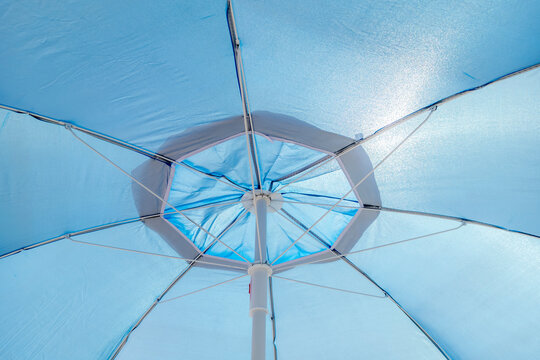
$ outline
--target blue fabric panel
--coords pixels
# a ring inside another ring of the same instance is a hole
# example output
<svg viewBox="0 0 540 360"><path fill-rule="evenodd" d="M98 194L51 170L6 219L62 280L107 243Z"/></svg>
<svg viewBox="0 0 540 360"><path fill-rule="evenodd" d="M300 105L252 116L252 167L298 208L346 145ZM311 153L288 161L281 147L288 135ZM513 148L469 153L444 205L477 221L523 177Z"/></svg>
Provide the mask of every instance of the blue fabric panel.
<svg viewBox="0 0 540 360"><path fill-rule="evenodd" d="M449 354L452 359L535 359L540 351L537 331L540 312L538 305L540 301L540 243L537 238L474 225L467 225L450 232L349 256L349 258L389 292L426 330ZM438 220L411 215L381 213L354 250L426 234L456 227L457 222Z"/></svg>
<svg viewBox="0 0 540 360"><path fill-rule="evenodd" d="M308 165L326 155L324 153L298 145L290 143L264 138L261 136L256 136L257 148L259 156L259 164L261 169L264 186L265 189L270 189L270 182L271 182L296 170L300 167Z"/></svg>
<svg viewBox="0 0 540 360"><path fill-rule="evenodd" d="M324 160L328 162L321 163L305 171L300 172L289 178L285 179L280 182L282 184L286 184L295 180L302 181L308 181L314 177L318 177L339 170L340 167L337 161L332 160L330 161ZM342 181L338 177L335 181ZM294 170L299 170L299 166Z"/></svg>
<svg viewBox="0 0 540 360"><path fill-rule="evenodd" d="M538 149L540 129L540 70L536 69L497 83L442 105L433 114L429 121L374 173L381 192L382 202L385 206L451 215L481 221L516 230L540 235L540 222L537 217L540 212L540 153ZM383 157L427 115L424 114L364 144L366 150L374 162Z"/></svg>
<svg viewBox="0 0 540 360"><path fill-rule="evenodd" d="M357 210L353 209L342 209L339 211L331 211L311 230L317 235L324 240L327 244L332 245L337 239L341 233L350 222L355 214ZM322 207L316 206L285 203L282 208L301 222L306 228L310 227L324 215L330 207ZM317 244L317 240L313 239L307 235L312 243Z"/></svg>
<svg viewBox="0 0 540 360"><path fill-rule="evenodd" d="M310 200L302 200L305 201L328 203L329 200L317 199L317 197L329 197L337 200L347 193L352 188L350 183L335 161L331 161L326 165L321 166L321 171L316 170L303 177L299 177L308 172L303 172L293 178L282 181L283 186L290 181L298 180L283 190L284 197L291 198L304 195L310 195L314 197ZM351 200L356 200L354 193L353 191L345 198ZM330 201L331 205L336 201ZM330 171L325 171L329 169L333 169ZM276 185L273 189L277 189ZM296 167L301 169L301 166Z"/></svg>
<svg viewBox="0 0 540 360"><path fill-rule="evenodd" d="M242 109L236 77L235 65L226 17L226 0L209 0L192 2L162 1L158 3L143 1L94 1L85 3L60 1L41 2L34 0L3 2L0 36L4 41L0 50L0 103L68 121L155 150L172 134L176 134L190 127L241 113Z"/></svg>
<svg viewBox="0 0 540 360"><path fill-rule="evenodd" d="M336 204L339 199L337 195L333 196L317 195L315 191L313 194L287 192L283 194L284 201L291 202L298 202L298 204L290 203L290 205L310 208L314 207L326 210ZM354 215L356 209L360 207L358 200L352 200L347 197L338 204L331 212L337 212L343 215L352 216ZM349 189L350 191L350 184Z"/></svg>
<svg viewBox="0 0 540 360"><path fill-rule="evenodd" d="M273 278L278 357L280 359L440 359L444 359L437 350L402 312L372 284L343 261L328 264L301 266L278 275L289 278L342 289L370 294L384 297L376 298L297 283L277 278Z"/></svg>
<svg viewBox="0 0 540 360"><path fill-rule="evenodd" d="M462 1L458 3L443 1L382 1L378 0L360 1L320 1L287 0L265 1L238 0L233 2L241 46L251 110L264 110L290 115L326 130L350 136L360 133L367 135L396 119L448 96L485 83L507 74L540 62L540 23L534 15L540 13L540 3L536 1Z"/></svg>
<svg viewBox="0 0 540 360"><path fill-rule="evenodd" d="M244 192L215 179L202 175L184 167L176 165L173 181L170 190L167 202L179 210L222 202L239 201ZM165 207L166 211L175 211L167 205ZM227 180L222 181L227 182Z"/></svg>
<svg viewBox="0 0 540 360"><path fill-rule="evenodd" d="M211 147L191 156L185 160L186 163L208 173L227 176L231 181L248 189L252 188L250 173L250 158L245 136L240 135Z"/></svg>
<svg viewBox="0 0 540 360"><path fill-rule="evenodd" d="M223 179L227 179L249 191L251 188L250 159L245 134L240 135L204 150L187 158L183 161L190 166ZM204 177L184 167L176 165L168 201L180 210L187 209L191 207L229 201L239 201L244 193L212 178ZM255 136L264 190L281 184L273 181L321 158L325 154L305 147L268 138L260 135ZM297 201L333 204L340 195L350 189L350 185L342 171L323 171L289 187L284 195L285 201ZM231 258L237 260L244 260L223 244L227 244L242 256L250 261L254 260L255 216L250 213L241 219L219 239L224 243L216 243L208 252L209 255ZM236 219L242 214L245 208L241 204L206 208L186 211L188 217L217 237ZM268 213L268 256L271 262L275 259L302 235L303 231L277 214ZM323 220L318 228L329 229L321 234L327 244L333 244L355 213L355 209L337 208ZM201 250L206 249L215 239L196 226L182 215L172 213L165 217ZM283 207L308 228L327 210L328 206L318 207L285 203ZM316 240L306 235L291 248L277 263L295 259L324 250L326 247ZM319 198L321 194L329 197ZM299 192L310 192L307 195Z"/></svg>
<svg viewBox="0 0 540 360"><path fill-rule="evenodd" d="M221 237L221 241L234 249L246 259L250 261L254 261L254 242L256 230L255 214L247 213ZM221 243L216 243L210 250L208 253L212 255L230 258L236 260L245 261ZM234 217L229 216L230 222L234 221ZM241 205L239 207L244 208Z"/></svg>
<svg viewBox="0 0 540 360"><path fill-rule="evenodd" d="M249 309L248 276L231 282L158 305L133 333L118 358L119 360L154 359L170 360L175 359L243 359L248 360L250 356L251 330L251 319L248 313ZM232 278L239 275L233 273L197 268L193 268L174 286L163 300L195 291ZM267 344L267 359L273 358L272 345ZM271 328L267 332L267 338L271 340Z"/></svg>
<svg viewBox="0 0 540 360"><path fill-rule="evenodd" d="M233 221L240 216L244 209L242 205L233 205L231 206L224 206L217 208L204 209L188 211L184 213L186 216L175 213L166 216L166 219L175 226L201 250L206 249ZM242 246L244 241L242 237L237 239L232 238L233 242L229 243L225 239L231 239L227 232L220 240L240 253L243 257L250 256ZM232 227L243 227L242 219ZM212 236L195 225L191 221L199 225L214 236ZM227 253L231 253L235 256L233 252L225 247ZM216 248L208 253L215 255Z"/></svg>
<svg viewBox="0 0 540 360"><path fill-rule="evenodd" d="M243 217L220 237L221 242L216 242L206 254L238 260L244 260L226 246L230 247L249 261L253 261L255 248L256 236L255 216L252 212L242 216L245 210L242 205L235 205L213 211L200 210L186 212L187 216L217 237L238 217ZM269 212L267 216L267 244L269 261L272 262L303 234L303 230L288 221L278 214ZM194 243L201 251L207 247L216 240L198 228L181 215L173 214L165 217ZM319 252L328 248L309 235L305 236L283 255L276 264ZM336 226L336 221L341 227L331 234L333 238L326 237L329 244L333 243L344 226L338 222L350 220L351 216L345 217L338 213L336 219L334 212L329 221L334 221L333 230ZM298 209L289 209L293 214L297 213ZM306 210L306 206L301 206Z"/></svg>
<svg viewBox="0 0 540 360"><path fill-rule="evenodd" d="M64 127L45 123L28 116L0 110L0 168L4 170L0 172L0 230L0 254L71 232L139 216L134 204L130 179L75 139ZM83 134L77 134L82 138L104 153L129 172L149 158Z"/></svg>
<svg viewBox="0 0 540 360"><path fill-rule="evenodd" d="M267 213L267 219L268 235L267 240L268 258L270 263L272 263L305 232L301 229L285 219L281 216L275 213ZM278 264L322 251L328 248L312 237L308 234L306 234L282 256L274 264Z"/></svg>
<svg viewBox="0 0 540 360"><path fill-rule="evenodd" d="M240 135L211 147L186 159L185 163L207 173L225 176L236 184L248 189L252 188L250 172L250 164L251 158L246 141L246 135ZM258 156L258 160L264 189L270 189L271 182L296 170L300 167L308 165L324 156L325 154L305 147L268 138L257 134L255 138ZM180 177L175 182L184 181Z"/></svg>
<svg viewBox="0 0 540 360"><path fill-rule="evenodd" d="M63 240L5 258L0 261L0 280L2 287L0 294L0 306L2 310L0 353L1 359L108 359L130 328L187 264L183 261L133 253L74 243L69 240ZM173 254L166 243L140 223L134 223L75 237L79 240L166 254Z"/></svg>

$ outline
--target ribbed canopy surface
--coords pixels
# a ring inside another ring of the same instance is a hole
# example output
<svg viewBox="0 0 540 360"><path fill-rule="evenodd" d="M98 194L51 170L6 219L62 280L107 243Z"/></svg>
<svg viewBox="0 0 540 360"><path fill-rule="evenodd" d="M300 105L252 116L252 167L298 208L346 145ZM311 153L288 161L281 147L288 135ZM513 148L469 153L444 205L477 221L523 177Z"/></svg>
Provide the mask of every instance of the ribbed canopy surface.
<svg viewBox="0 0 540 360"><path fill-rule="evenodd" d="M0 7L0 341L0 359L250 359L249 276L240 277L254 257L255 217L240 200L252 190L253 147L246 143L246 133L256 145L263 190L282 194L282 210L268 213L268 260L283 266L271 276L266 359L535 359L540 351L538 336L540 313L540 68L540 1L369 1L232 0L238 43L232 43L228 0L178 1L65 1L5 0ZM314 128L361 143L371 165L380 203L368 202L364 193L352 191L364 174L344 172L341 162L351 155L330 152L338 158L299 178L328 152L304 145L293 140L308 136L303 131L288 131L286 142L257 133L257 111L292 117ZM240 134L180 159L159 153L175 136L237 116L242 127ZM192 242L193 255L180 254L168 239L150 224L164 218ZM373 214L346 250L329 251L357 214ZM161 211L143 212L134 188L148 195ZM207 264L205 256L219 258L241 267ZM318 254L328 254L331 260L307 262ZM195 225L171 207L187 212ZM152 174L139 173L150 161ZM218 202L236 202L225 206L203 207Z"/></svg>

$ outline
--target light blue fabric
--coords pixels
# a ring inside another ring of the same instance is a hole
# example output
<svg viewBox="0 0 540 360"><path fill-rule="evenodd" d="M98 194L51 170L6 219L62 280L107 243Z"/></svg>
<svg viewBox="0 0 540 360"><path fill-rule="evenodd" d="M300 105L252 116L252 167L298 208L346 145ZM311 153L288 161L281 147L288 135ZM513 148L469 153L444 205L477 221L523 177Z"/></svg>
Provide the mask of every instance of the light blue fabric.
<svg viewBox="0 0 540 360"><path fill-rule="evenodd" d="M343 261L333 263L303 266L278 275L292 279L384 297L377 298L351 293L315 287L277 278L273 279L276 318L278 359L410 359L444 359L438 351L395 305L361 275Z"/></svg>
<svg viewBox="0 0 540 360"><path fill-rule="evenodd" d="M250 359L250 348L245 344L250 344L251 320L248 314L249 298L248 290L249 282L248 276L226 284L168 302L161 303L156 308L133 334L132 337L118 357L119 360L152 359L173 359L177 358L194 359ZM192 269L163 300L171 299L219 282L229 280L239 274L214 270ZM267 344L268 358L273 357L272 344ZM271 335L271 328L266 332Z"/></svg>
<svg viewBox="0 0 540 360"><path fill-rule="evenodd" d="M474 359L478 358L501 359L531 359L537 357L538 351L537 320L540 316L538 304L540 300L540 243L537 238L487 228L476 225L467 225L456 230L401 244L369 251L348 256L352 261L365 271L398 301L448 353L452 359ZM366 233L353 251L424 235L456 227L456 221L438 220L410 215L382 213Z"/></svg>
<svg viewBox="0 0 540 360"><path fill-rule="evenodd" d="M0 255L17 249L68 233L140 216L134 204L131 188L131 180L86 147L63 127L42 122L26 115L0 110L0 119L4 119L0 132L0 200ZM117 162L129 172L148 159L144 156L79 133L80 137Z"/></svg>
<svg viewBox="0 0 540 360"><path fill-rule="evenodd" d="M2 259L0 263L0 280L2 287L0 294L0 305L2 316L0 324L0 359L105 359L109 357L127 332L155 299L186 266L185 261L132 253L73 243L69 240L62 240L57 242ZM141 223L134 223L75 237L77 240L172 255L172 251L166 243Z"/></svg>
<svg viewBox="0 0 540 360"><path fill-rule="evenodd" d="M310 173L306 172L301 172L296 176L277 183L273 188L275 190L279 189L279 185L288 186L282 192L284 197L292 199L297 199L297 201L304 201L333 204L332 199L339 199L350 190L351 184L342 171L336 161L332 160L321 166ZM346 197L347 200L357 201L353 192ZM311 199L305 198L307 196L313 197ZM298 170L302 166L297 166Z"/></svg>
<svg viewBox="0 0 540 360"><path fill-rule="evenodd" d="M445 1L354 1L317 1L287 0L265 1L238 0L233 2L241 45L251 109L277 112L302 119L326 130L349 136L360 133L366 135L403 116L453 94L485 83L507 74L538 63L540 58L540 43L537 38L540 31L540 24L532 14L540 13L540 3L536 1L463 1L458 4Z"/></svg>
<svg viewBox="0 0 540 360"><path fill-rule="evenodd" d="M226 1L209 0L192 2L181 2L170 0L151 3L144 1L94 1L86 3L61 1L44 3L32 0L6 2L0 11L0 31L3 41L0 52L0 104L21 108L66 121L155 150L170 136L194 126L241 113L242 107L238 92L234 61L226 17Z"/></svg>
<svg viewBox="0 0 540 360"><path fill-rule="evenodd" d="M375 176L380 189L383 205L403 209L431 212L462 217L485 222L511 229L540 235L540 223L538 219L540 208L540 155L538 149L540 129L540 70L536 70L505 80L459 98L440 107L417 133L376 171ZM363 145L371 158L376 164L426 116L421 114L417 119L400 126Z"/></svg>
<svg viewBox="0 0 540 360"><path fill-rule="evenodd" d="M201 209L188 209L224 202L240 202L244 194L251 191L250 163L251 159L248 155L246 138L243 134L210 147L183 160L183 164L218 177L221 181L203 176L184 166L175 164L175 171L167 201L177 209L184 211L184 215L177 214L171 207L165 206L169 214L164 217L198 247L202 251L214 244L206 254L238 260L254 261L256 218L253 213L247 213L243 204L234 204L205 207ZM333 245L355 214L358 209L338 207L322 220L319 227L327 231L314 231L326 244L322 244L308 235L296 242L303 232L321 216L344 193L350 189L350 184L341 169L330 172L324 172L291 185L283 193L285 201L324 204L316 206L303 204L282 203L283 209L295 218L289 220L275 213L268 212L268 227L267 244L269 261L278 264L322 251ZM256 135L255 139L258 153L258 158L264 190L270 191L288 183L288 179L282 182L275 181L326 156L326 154L309 148ZM348 206L358 206L357 201L347 200ZM235 220L238 220L234 227L224 232ZM245 189L244 191L226 184L226 182ZM295 219L301 222L304 226L295 225ZM222 234L219 243L214 239ZM347 198L355 198L353 194ZM192 222L201 226L205 231Z"/></svg>
<svg viewBox="0 0 540 360"><path fill-rule="evenodd" d="M534 235L527 235L471 224L454 229L460 222L383 211L346 256L394 298L452 359L535 359L540 352L537 329L540 316L540 153L537 148L540 131L540 68L511 77L443 104L425 125L374 173L383 206L467 218ZM368 1L233 0L250 110L291 116L321 129L359 139L404 116L445 98L540 63L540 1ZM227 17L227 1L47 1L23 0L4 2L0 8L0 104L64 120L157 152L187 129L243 114ZM163 300L201 290L185 297L158 304L131 334L139 319L188 265L183 260L80 244L64 239L0 259L0 359L110 359L125 337L130 337L117 359L248 359L250 355L249 277L218 285L240 273L194 266L170 290ZM74 138L64 127L0 109L0 255L68 233L145 215L133 196L138 185ZM379 288L343 260L300 266L277 274L272 280L276 333L274 345L272 323L267 321L267 358L289 359L443 359L443 355L389 298L354 294L383 295ZM308 228L351 187L335 161L286 188L282 196L288 201L314 202L322 205L284 204L283 208ZM239 203L185 212L217 237L232 221L246 215L220 239L250 261L254 258L255 217ZM272 182L321 158L321 152L256 135L264 189L274 190L295 178ZM251 190L246 138L242 135L185 159L186 163ZM179 209L241 199L244 192L177 166L168 200ZM73 237L96 244L176 256L165 240L140 221ZM169 166L145 167L148 157L77 132L82 139L122 167L127 173L165 179ZM331 246L359 211L353 193L317 225L312 231ZM362 144L374 166L425 118L426 112ZM269 261L274 260L304 232L276 213L268 213ZM163 215L202 250L214 240L178 214ZM307 234L279 260L279 264L324 251L326 247ZM219 242L207 254L237 260L243 260ZM411 238L415 240L370 250L365 249Z"/></svg>

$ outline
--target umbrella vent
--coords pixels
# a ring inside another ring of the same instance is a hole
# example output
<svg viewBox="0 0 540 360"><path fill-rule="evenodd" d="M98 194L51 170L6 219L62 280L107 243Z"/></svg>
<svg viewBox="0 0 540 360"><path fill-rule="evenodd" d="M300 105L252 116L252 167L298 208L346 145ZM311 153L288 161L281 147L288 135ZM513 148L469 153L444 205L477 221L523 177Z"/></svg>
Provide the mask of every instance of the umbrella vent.
<svg viewBox="0 0 540 360"><path fill-rule="evenodd" d="M371 204L379 204L380 198L373 175L335 207L332 206L360 179L373 168L361 146L334 160L336 152L355 140L326 132L292 118L268 113L253 113L257 125L253 137L246 138L241 118L227 119L220 123L205 126L174 137L161 153L175 159L164 182L155 184L162 186L161 192L173 208L161 202L159 210L164 216L147 223L164 237L175 250L185 257L193 257L203 253L207 261L230 262L256 262L254 240L257 230L253 197L266 200L266 248L268 262L275 266L292 261L301 261L307 257L328 256L330 248L346 251L351 248L377 214L362 211L364 198ZM252 156L250 149L256 149L257 157Z"/></svg>

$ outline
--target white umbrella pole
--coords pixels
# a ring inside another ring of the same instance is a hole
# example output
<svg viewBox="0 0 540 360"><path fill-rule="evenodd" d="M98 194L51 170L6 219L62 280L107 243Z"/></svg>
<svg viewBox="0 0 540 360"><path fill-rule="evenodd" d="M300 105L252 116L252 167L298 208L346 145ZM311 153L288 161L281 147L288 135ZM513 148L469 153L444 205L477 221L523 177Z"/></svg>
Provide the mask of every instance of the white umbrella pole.
<svg viewBox="0 0 540 360"><path fill-rule="evenodd" d="M258 197L255 204L257 213L258 235L255 236L255 264L248 269L248 272L251 277L250 294L250 315L252 318L252 337L251 360L265 360L266 331L266 320L268 312L267 303L267 298L268 280L271 273L271 268L267 263L266 240L266 228L267 200L263 197Z"/></svg>

